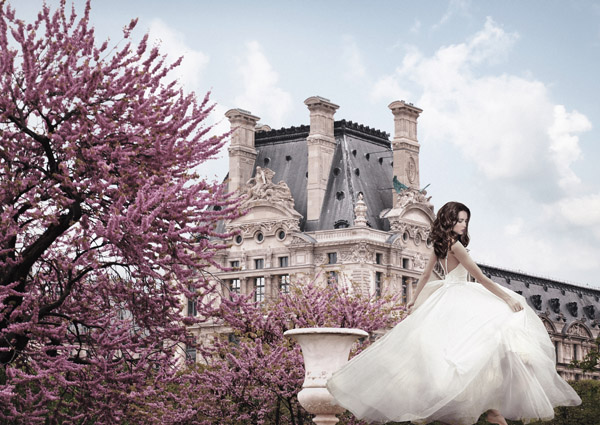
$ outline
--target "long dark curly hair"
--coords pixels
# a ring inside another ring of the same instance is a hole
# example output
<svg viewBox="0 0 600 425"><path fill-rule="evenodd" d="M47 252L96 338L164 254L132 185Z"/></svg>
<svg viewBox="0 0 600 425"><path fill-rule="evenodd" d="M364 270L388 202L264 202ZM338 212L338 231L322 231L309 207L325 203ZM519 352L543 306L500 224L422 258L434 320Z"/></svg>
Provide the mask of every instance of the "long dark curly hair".
<svg viewBox="0 0 600 425"><path fill-rule="evenodd" d="M468 225L471 215L470 210L464 204L457 202L448 202L438 211L437 216L431 228L430 238L434 248L435 255L440 259L446 257L449 249L457 239L466 247L470 239L468 233ZM467 228L463 235L457 235L452 231L455 225L458 221L458 216L461 211L467 212Z"/></svg>

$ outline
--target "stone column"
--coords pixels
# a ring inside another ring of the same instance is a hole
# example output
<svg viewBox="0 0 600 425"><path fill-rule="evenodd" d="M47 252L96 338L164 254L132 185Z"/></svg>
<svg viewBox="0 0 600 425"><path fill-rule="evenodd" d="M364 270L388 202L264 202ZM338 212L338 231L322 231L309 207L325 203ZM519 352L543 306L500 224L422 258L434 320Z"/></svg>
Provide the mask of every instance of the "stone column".
<svg viewBox="0 0 600 425"><path fill-rule="evenodd" d="M250 292L248 289L248 278L246 277L240 277L240 294L242 295L246 295Z"/></svg>
<svg viewBox="0 0 600 425"><path fill-rule="evenodd" d="M563 361L563 353L562 344L561 340L558 339L554 341L556 348L556 363L562 363Z"/></svg>
<svg viewBox="0 0 600 425"><path fill-rule="evenodd" d="M412 299L413 301L413 286L414 278L410 277L409 276L406 280L407 288L407 302L410 302Z"/></svg>
<svg viewBox="0 0 600 425"><path fill-rule="evenodd" d="M265 300L271 299L277 294L275 294L272 281L274 280L272 275L268 274L264 275L265 281Z"/></svg>
<svg viewBox="0 0 600 425"><path fill-rule="evenodd" d="M308 152L307 209L307 220L315 220L319 219L329 173L336 144L334 136L334 115L339 106L332 103L327 99L317 96L307 98L304 103L308 108L310 112L310 132L307 138Z"/></svg>
<svg viewBox="0 0 600 425"><path fill-rule="evenodd" d="M229 179L228 188L231 193L241 188L251 177L257 155L255 148L255 128L257 123L260 118L252 115L250 112L240 109L231 109L224 114L229 120L231 125L232 133L230 146L228 150L229 154Z"/></svg>
<svg viewBox="0 0 600 425"><path fill-rule="evenodd" d="M391 110L394 116L394 135L392 143L393 151L393 172L400 182L412 188L420 189L419 170L419 152L420 146L417 139L417 120L422 110L409 103L402 101L395 101L388 106ZM397 195L394 190L394 205L396 205L397 199Z"/></svg>

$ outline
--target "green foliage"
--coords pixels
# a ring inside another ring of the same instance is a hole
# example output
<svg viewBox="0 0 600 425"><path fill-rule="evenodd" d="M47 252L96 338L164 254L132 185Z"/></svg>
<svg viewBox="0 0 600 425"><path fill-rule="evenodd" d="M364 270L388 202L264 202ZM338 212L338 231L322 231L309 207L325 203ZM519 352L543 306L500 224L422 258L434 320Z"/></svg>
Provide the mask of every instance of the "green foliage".
<svg viewBox="0 0 600 425"><path fill-rule="evenodd" d="M600 343L600 336L595 339L596 347L590 350L586 355L584 360L580 361L574 360L569 364L569 368L579 368L586 372L591 372L598 371L598 367L600 359L600 353L599 349Z"/></svg>

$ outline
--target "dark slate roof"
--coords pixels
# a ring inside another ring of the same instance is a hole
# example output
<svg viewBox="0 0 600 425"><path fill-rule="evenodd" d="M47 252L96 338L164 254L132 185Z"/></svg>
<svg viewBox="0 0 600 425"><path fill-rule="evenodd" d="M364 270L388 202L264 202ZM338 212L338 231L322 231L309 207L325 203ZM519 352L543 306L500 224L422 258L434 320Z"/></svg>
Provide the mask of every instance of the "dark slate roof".
<svg viewBox="0 0 600 425"><path fill-rule="evenodd" d="M565 323L563 327L556 330L560 332L576 321L582 321L591 328L600 327L600 290L589 287L575 285L546 278L533 276L517 272L480 264L482 271L495 282L516 292L521 293L526 299L528 304L538 313L546 313L551 321Z"/></svg>
<svg viewBox="0 0 600 425"><path fill-rule="evenodd" d="M300 225L302 231L311 231L333 229L338 224L345 222L352 227L354 219L354 208L358 193L362 192L368 209L367 219L371 227L382 230L389 230L389 224L378 217L381 211L392 206L392 178L393 168L391 147L387 133L347 121L343 120L334 122L334 133L337 144L334 153L320 219L309 222L305 221L307 205L306 193L308 162L308 154L306 141L309 131L309 126L302 126L256 133L255 146L258 154L255 166L267 167L275 172L272 182L277 183L282 180L289 186L295 201L295 208L304 218Z"/></svg>
<svg viewBox="0 0 600 425"><path fill-rule="evenodd" d="M309 126L300 126L265 132L257 132L255 136L255 148L257 152L257 158L254 166L253 175L255 175L257 166L269 168L275 172L272 181L276 184L283 180L288 186L294 199L295 209L303 216L299 228L304 229L307 205L307 185L308 153L306 139L309 133Z"/></svg>

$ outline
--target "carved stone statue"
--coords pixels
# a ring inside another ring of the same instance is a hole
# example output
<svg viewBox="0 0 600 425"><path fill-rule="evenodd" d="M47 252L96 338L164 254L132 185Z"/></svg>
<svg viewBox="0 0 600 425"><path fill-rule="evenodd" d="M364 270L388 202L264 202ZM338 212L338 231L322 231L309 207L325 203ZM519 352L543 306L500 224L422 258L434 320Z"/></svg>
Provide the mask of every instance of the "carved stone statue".
<svg viewBox="0 0 600 425"><path fill-rule="evenodd" d="M247 204L254 200L265 200L276 203L282 204L289 208L294 208L294 201L290 189L284 181L275 184L271 181L275 173L273 170L258 166L256 169L256 174L254 178L249 179L246 185L245 192L247 198L243 204Z"/></svg>

